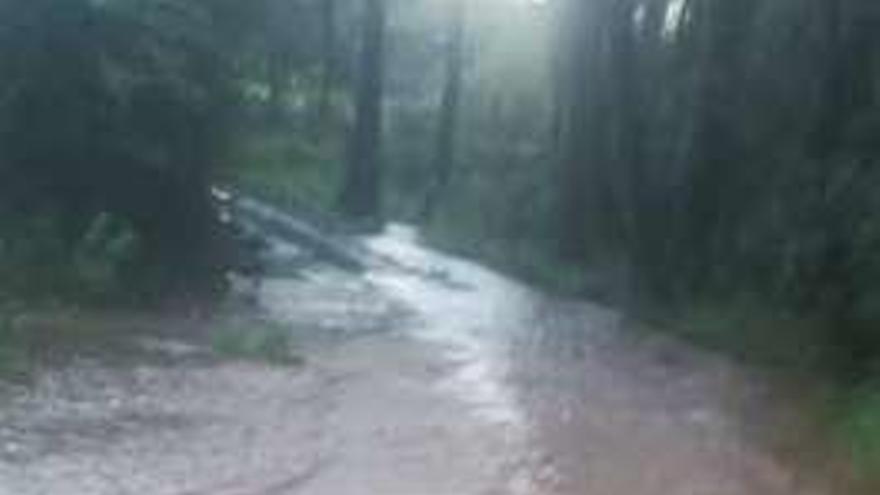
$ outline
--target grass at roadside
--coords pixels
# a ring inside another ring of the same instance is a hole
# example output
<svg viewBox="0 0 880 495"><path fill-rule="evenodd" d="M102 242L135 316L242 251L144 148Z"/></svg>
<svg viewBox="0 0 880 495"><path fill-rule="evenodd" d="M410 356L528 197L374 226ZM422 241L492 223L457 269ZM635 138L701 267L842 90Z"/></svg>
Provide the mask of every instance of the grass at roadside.
<svg viewBox="0 0 880 495"><path fill-rule="evenodd" d="M0 380L8 382L27 383L36 376L38 369L48 366L59 366L78 356L84 356L105 358L121 356L124 352L130 352L131 346L126 337L134 337L138 333L110 317L98 317L71 309L32 306L6 310L0 313Z"/></svg>
<svg viewBox="0 0 880 495"><path fill-rule="evenodd" d="M833 332L824 322L783 312L769 310L756 303L728 303L695 304L690 308L656 326L662 331L679 337L700 347L723 353L747 364L788 374L807 376L810 381L827 389L821 396L821 403L816 404L817 411L807 411L816 418L827 433L829 443L842 449L849 462L861 493L880 493L880 383L877 379L860 381L855 386L852 381L836 379L833 362L837 358L832 354L833 344L827 340ZM810 396L815 390L803 392Z"/></svg>
<svg viewBox="0 0 880 495"><path fill-rule="evenodd" d="M0 380L13 381L23 381L29 378L32 370L30 353L26 342L15 327L14 317L8 312L0 312Z"/></svg>
<svg viewBox="0 0 880 495"><path fill-rule="evenodd" d="M816 421L829 447L843 453L841 457L850 467L857 493L873 494L880 493L880 382L869 382L854 386L849 382L837 380L830 364L835 358L829 353L832 346L827 340L830 331L822 322L782 312L772 311L754 304L717 304L697 304L675 317L667 319L652 327L683 339L699 347L722 353L748 365L792 375L806 377L805 383L813 383L811 390L804 390L803 394L815 410L803 411Z"/></svg>
<svg viewBox="0 0 880 495"><path fill-rule="evenodd" d="M880 384L875 383L858 388L851 393L850 397L842 411L839 429L839 436L844 439L849 448L858 476L864 479L876 489L880 489L880 441Z"/></svg>
<svg viewBox="0 0 880 495"><path fill-rule="evenodd" d="M478 260L504 272L510 273L530 283L560 294L569 295L582 295L589 292L590 286L586 270L559 262L546 255L546 246L539 246L534 242L505 239L494 239L478 238L464 232L439 226L429 228L424 232L426 241L431 245L443 251Z"/></svg>
<svg viewBox="0 0 880 495"><path fill-rule="evenodd" d="M213 333L211 343L213 349L217 354L226 358L263 362L276 365L294 366L303 364L303 359L297 352L289 330L283 326L269 322L256 320L237 320L233 319L221 323Z"/></svg>
<svg viewBox="0 0 880 495"><path fill-rule="evenodd" d="M827 370L827 364L830 360L827 328L821 322L787 312L769 309L758 304L728 301L715 303L707 302L693 303L673 315L659 318L654 326L658 329L683 339L699 347L721 352L745 363L781 370L816 373Z"/></svg>
<svg viewBox="0 0 880 495"><path fill-rule="evenodd" d="M24 307L19 309L0 311L0 383L29 385L40 375L41 370L62 369L80 359L113 367L146 364L187 362L191 359L247 360L281 366L301 365L305 360L298 354L288 327L261 319L257 314L216 308L210 318L192 316L184 312L89 311L54 307ZM181 343L193 350L185 355L177 355L163 347L155 348L154 342Z"/></svg>

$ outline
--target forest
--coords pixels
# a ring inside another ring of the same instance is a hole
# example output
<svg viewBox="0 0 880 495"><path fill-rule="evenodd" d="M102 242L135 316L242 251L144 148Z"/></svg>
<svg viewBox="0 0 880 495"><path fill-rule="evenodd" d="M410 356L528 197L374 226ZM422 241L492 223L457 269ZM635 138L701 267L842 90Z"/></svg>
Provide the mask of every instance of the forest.
<svg viewBox="0 0 880 495"><path fill-rule="evenodd" d="M379 232L388 223L417 224L428 244L481 261L557 294L601 301L655 327L748 361L820 375L874 408L864 427L876 434L875 455L880 463L880 408L872 390L880 368L880 3L868 0L220 0L0 0L0 322L19 308L52 304L118 308L209 304L225 297L227 272L240 263L215 201L218 188L258 198L297 216L356 236Z"/></svg>

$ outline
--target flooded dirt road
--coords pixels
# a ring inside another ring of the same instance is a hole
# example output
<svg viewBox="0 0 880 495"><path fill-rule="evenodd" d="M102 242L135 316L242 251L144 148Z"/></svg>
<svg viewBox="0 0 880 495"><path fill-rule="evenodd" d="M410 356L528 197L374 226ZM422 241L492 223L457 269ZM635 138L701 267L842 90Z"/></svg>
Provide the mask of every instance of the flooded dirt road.
<svg viewBox="0 0 880 495"><path fill-rule="evenodd" d="M265 317L287 328L307 361L303 367L280 367L262 363L199 358L211 352L199 339L167 337L142 343L165 358L110 364L84 359L45 374L32 390L4 393L0 407L0 494L7 495L273 495L828 495L848 493L819 459L784 454L810 445L796 403L785 400L783 390L734 365L658 337L641 337L622 328L626 323L614 312L594 305L548 297L472 263L444 256L420 246L411 230L399 226L365 243L377 259L364 277L321 268L297 278L272 279L262 287L260 302Z"/></svg>
<svg viewBox="0 0 880 495"><path fill-rule="evenodd" d="M372 242L373 249L395 259L414 276L385 272L373 275L377 285L416 308L424 321L412 334L444 350L459 365L446 384L482 418L523 436L521 443L526 446L526 472L535 493L609 495L673 494L742 495L851 493L829 454L810 450L823 449L803 412L797 392L724 360L658 335L634 332L620 315L598 305L550 297L469 262L440 255L418 247L412 232L400 228L390 235Z"/></svg>

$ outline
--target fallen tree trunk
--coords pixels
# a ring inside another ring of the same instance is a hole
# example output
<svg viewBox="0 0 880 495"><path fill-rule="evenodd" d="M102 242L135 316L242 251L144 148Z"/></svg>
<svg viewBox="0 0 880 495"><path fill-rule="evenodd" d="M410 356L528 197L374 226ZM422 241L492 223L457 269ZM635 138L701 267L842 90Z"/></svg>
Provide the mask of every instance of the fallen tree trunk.
<svg viewBox="0 0 880 495"><path fill-rule="evenodd" d="M313 252L315 256L341 268L352 271L361 272L365 271L367 266L366 255L347 245L342 241L329 236L308 224L257 200L239 197L234 199L232 203L232 210L234 215L259 227L267 230L272 234L294 244L299 245Z"/></svg>

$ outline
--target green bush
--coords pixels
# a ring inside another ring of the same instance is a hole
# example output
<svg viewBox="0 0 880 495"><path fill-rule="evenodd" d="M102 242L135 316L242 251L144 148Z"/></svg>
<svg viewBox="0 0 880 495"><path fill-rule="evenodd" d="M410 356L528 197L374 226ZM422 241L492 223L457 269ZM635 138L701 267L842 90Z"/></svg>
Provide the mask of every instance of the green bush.
<svg viewBox="0 0 880 495"><path fill-rule="evenodd" d="M23 232L21 240L4 231L4 242L13 243L14 256L51 261L44 267L25 270L24 279L39 271L38 285L47 285L45 278L76 279L78 270L99 285L111 274L88 252L72 254L95 218L105 210L137 232L141 241L140 275L156 286L151 292L169 297L216 287L224 268L210 252L215 246L217 224L209 194L215 165L223 154L235 110L234 69L226 44L235 38L221 27L224 1L167 2L160 0L91 1L87 0L9 0L0 3L0 69L4 74L0 89L0 206L20 217L40 216L32 222L45 224L55 232ZM26 263L13 259L13 270Z"/></svg>
<svg viewBox="0 0 880 495"><path fill-rule="evenodd" d="M126 273L139 256L139 239L133 228L124 221L110 214L101 213L90 222L82 237L75 239L66 239L57 217L50 215L28 216L24 218L6 218L4 222L4 233L0 240L0 294L31 300L60 299L76 302L100 302L122 297Z"/></svg>
<svg viewBox="0 0 880 495"><path fill-rule="evenodd" d="M293 344L289 330L284 327L263 322L228 322L214 333L212 345L214 349L219 355L231 358L266 362L279 365L297 365L302 363L302 359L294 353Z"/></svg>
<svg viewBox="0 0 880 495"><path fill-rule="evenodd" d="M849 446L856 466L862 476L876 476L880 469L880 390L875 386L866 386L856 391L849 403L844 415L843 426L843 437Z"/></svg>
<svg viewBox="0 0 880 495"><path fill-rule="evenodd" d="M769 308L752 300L741 299L723 302L696 302L681 310L677 315L663 318L661 325L663 329L702 347L726 352L741 360L766 366L795 370L814 371L830 362L831 347L829 343L831 329L828 324L818 319L795 314L789 311Z"/></svg>
<svg viewBox="0 0 880 495"><path fill-rule="evenodd" d="M8 380L19 381L29 379L31 371L31 362L28 349L28 345L24 337L16 326L14 317L15 313L12 308L0 306L0 380Z"/></svg>
<svg viewBox="0 0 880 495"><path fill-rule="evenodd" d="M224 172L224 180L243 192L253 195L283 208L301 209L305 206L331 211L335 205L342 168L338 155L338 146L329 142L315 143L293 135L275 131L260 135L251 135L241 138L233 151L230 165Z"/></svg>
<svg viewBox="0 0 880 495"><path fill-rule="evenodd" d="M125 274L127 269L140 258L140 243L138 234L129 223L108 213L101 213L94 220L84 236L77 244L74 254L74 276L78 285L91 297L106 299L124 291Z"/></svg>

